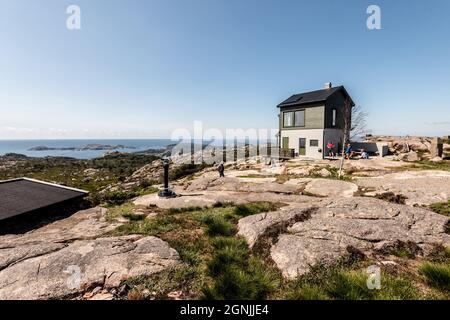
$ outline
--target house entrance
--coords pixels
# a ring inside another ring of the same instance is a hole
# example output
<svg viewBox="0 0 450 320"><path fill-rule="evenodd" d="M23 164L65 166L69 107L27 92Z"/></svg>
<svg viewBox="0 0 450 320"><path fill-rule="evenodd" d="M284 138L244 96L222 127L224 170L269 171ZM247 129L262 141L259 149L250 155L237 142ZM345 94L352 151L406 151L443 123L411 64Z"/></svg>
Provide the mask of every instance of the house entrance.
<svg viewBox="0 0 450 320"><path fill-rule="evenodd" d="M299 155L304 155L302 156L306 155L306 138L299 138Z"/></svg>

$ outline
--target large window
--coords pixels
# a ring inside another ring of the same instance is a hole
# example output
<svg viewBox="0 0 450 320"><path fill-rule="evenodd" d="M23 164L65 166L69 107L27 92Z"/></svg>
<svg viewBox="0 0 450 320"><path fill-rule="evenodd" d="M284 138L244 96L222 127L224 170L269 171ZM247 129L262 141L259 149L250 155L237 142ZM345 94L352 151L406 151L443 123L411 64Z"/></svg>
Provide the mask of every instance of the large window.
<svg viewBox="0 0 450 320"><path fill-rule="evenodd" d="M284 127L292 127L293 125L293 112L284 112L284 114L283 123Z"/></svg>
<svg viewBox="0 0 450 320"><path fill-rule="evenodd" d="M286 127L304 127L305 125L305 112L304 110L300 110L298 111L284 112L283 117L283 126Z"/></svg>
<svg viewBox="0 0 450 320"><path fill-rule="evenodd" d="M295 126L298 127L304 127L305 125L305 119L304 114L305 116L305 111L303 110L299 110L301 111L295 111L294 116L295 122Z"/></svg>

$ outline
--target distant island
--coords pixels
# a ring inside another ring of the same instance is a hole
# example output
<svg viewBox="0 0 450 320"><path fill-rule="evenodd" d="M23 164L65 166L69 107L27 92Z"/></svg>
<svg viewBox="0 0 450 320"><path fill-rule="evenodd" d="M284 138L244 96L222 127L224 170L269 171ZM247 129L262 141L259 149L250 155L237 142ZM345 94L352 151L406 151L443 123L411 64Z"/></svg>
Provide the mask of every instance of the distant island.
<svg viewBox="0 0 450 320"><path fill-rule="evenodd" d="M136 149L136 148L132 146L118 145L113 145L93 144L89 144L84 146L78 147L57 147L39 146L33 147L28 149L28 151L47 151L51 150L66 151L83 151L102 150L106 150L111 151L109 150L128 149Z"/></svg>

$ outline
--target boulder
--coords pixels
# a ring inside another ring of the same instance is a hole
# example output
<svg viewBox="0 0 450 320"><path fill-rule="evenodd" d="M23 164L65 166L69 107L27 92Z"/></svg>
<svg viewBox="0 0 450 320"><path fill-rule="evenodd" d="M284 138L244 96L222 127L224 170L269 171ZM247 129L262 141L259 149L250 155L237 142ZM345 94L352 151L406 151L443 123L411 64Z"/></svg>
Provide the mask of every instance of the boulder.
<svg viewBox="0 0 450 320"><path fill-rule="evenodd" d="M419 161L420 159L417 153L418 152L413 151L409 151L411 152L403 153L397 156L397 159L401 161L410 162Z"/></svg>
<svg viewBox="0 0 450 320"><path fill-rule="evenodd" d="M330 177L332 175L330 171L324 168L322 168L319 172L318 170L318 174L322 177Z"/></svg>
<svg viewBox="0 0 450 320"><path fill-rule="evenodd" d="M438 156L435 157L430 160L435 163L439 163L443 162L443 158Z"/></svg>

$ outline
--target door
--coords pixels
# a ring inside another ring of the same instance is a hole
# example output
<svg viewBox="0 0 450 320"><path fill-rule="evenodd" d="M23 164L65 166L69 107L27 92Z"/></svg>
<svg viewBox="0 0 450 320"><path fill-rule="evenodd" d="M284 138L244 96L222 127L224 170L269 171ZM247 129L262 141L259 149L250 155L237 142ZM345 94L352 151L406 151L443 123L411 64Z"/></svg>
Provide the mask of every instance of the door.
<svg viewBox="0 0 450 320"><path fill-rule="evenodd" d="M306 138L300 138L299 141L299 155L304 155L302 156L306 155Z"/></svg>
<svg viewBox="0 0 450 320"><path fill-rule="evenodd" d="M289 149L289 137L283 137L282 140L282 148L285 149Z"/></svg>

